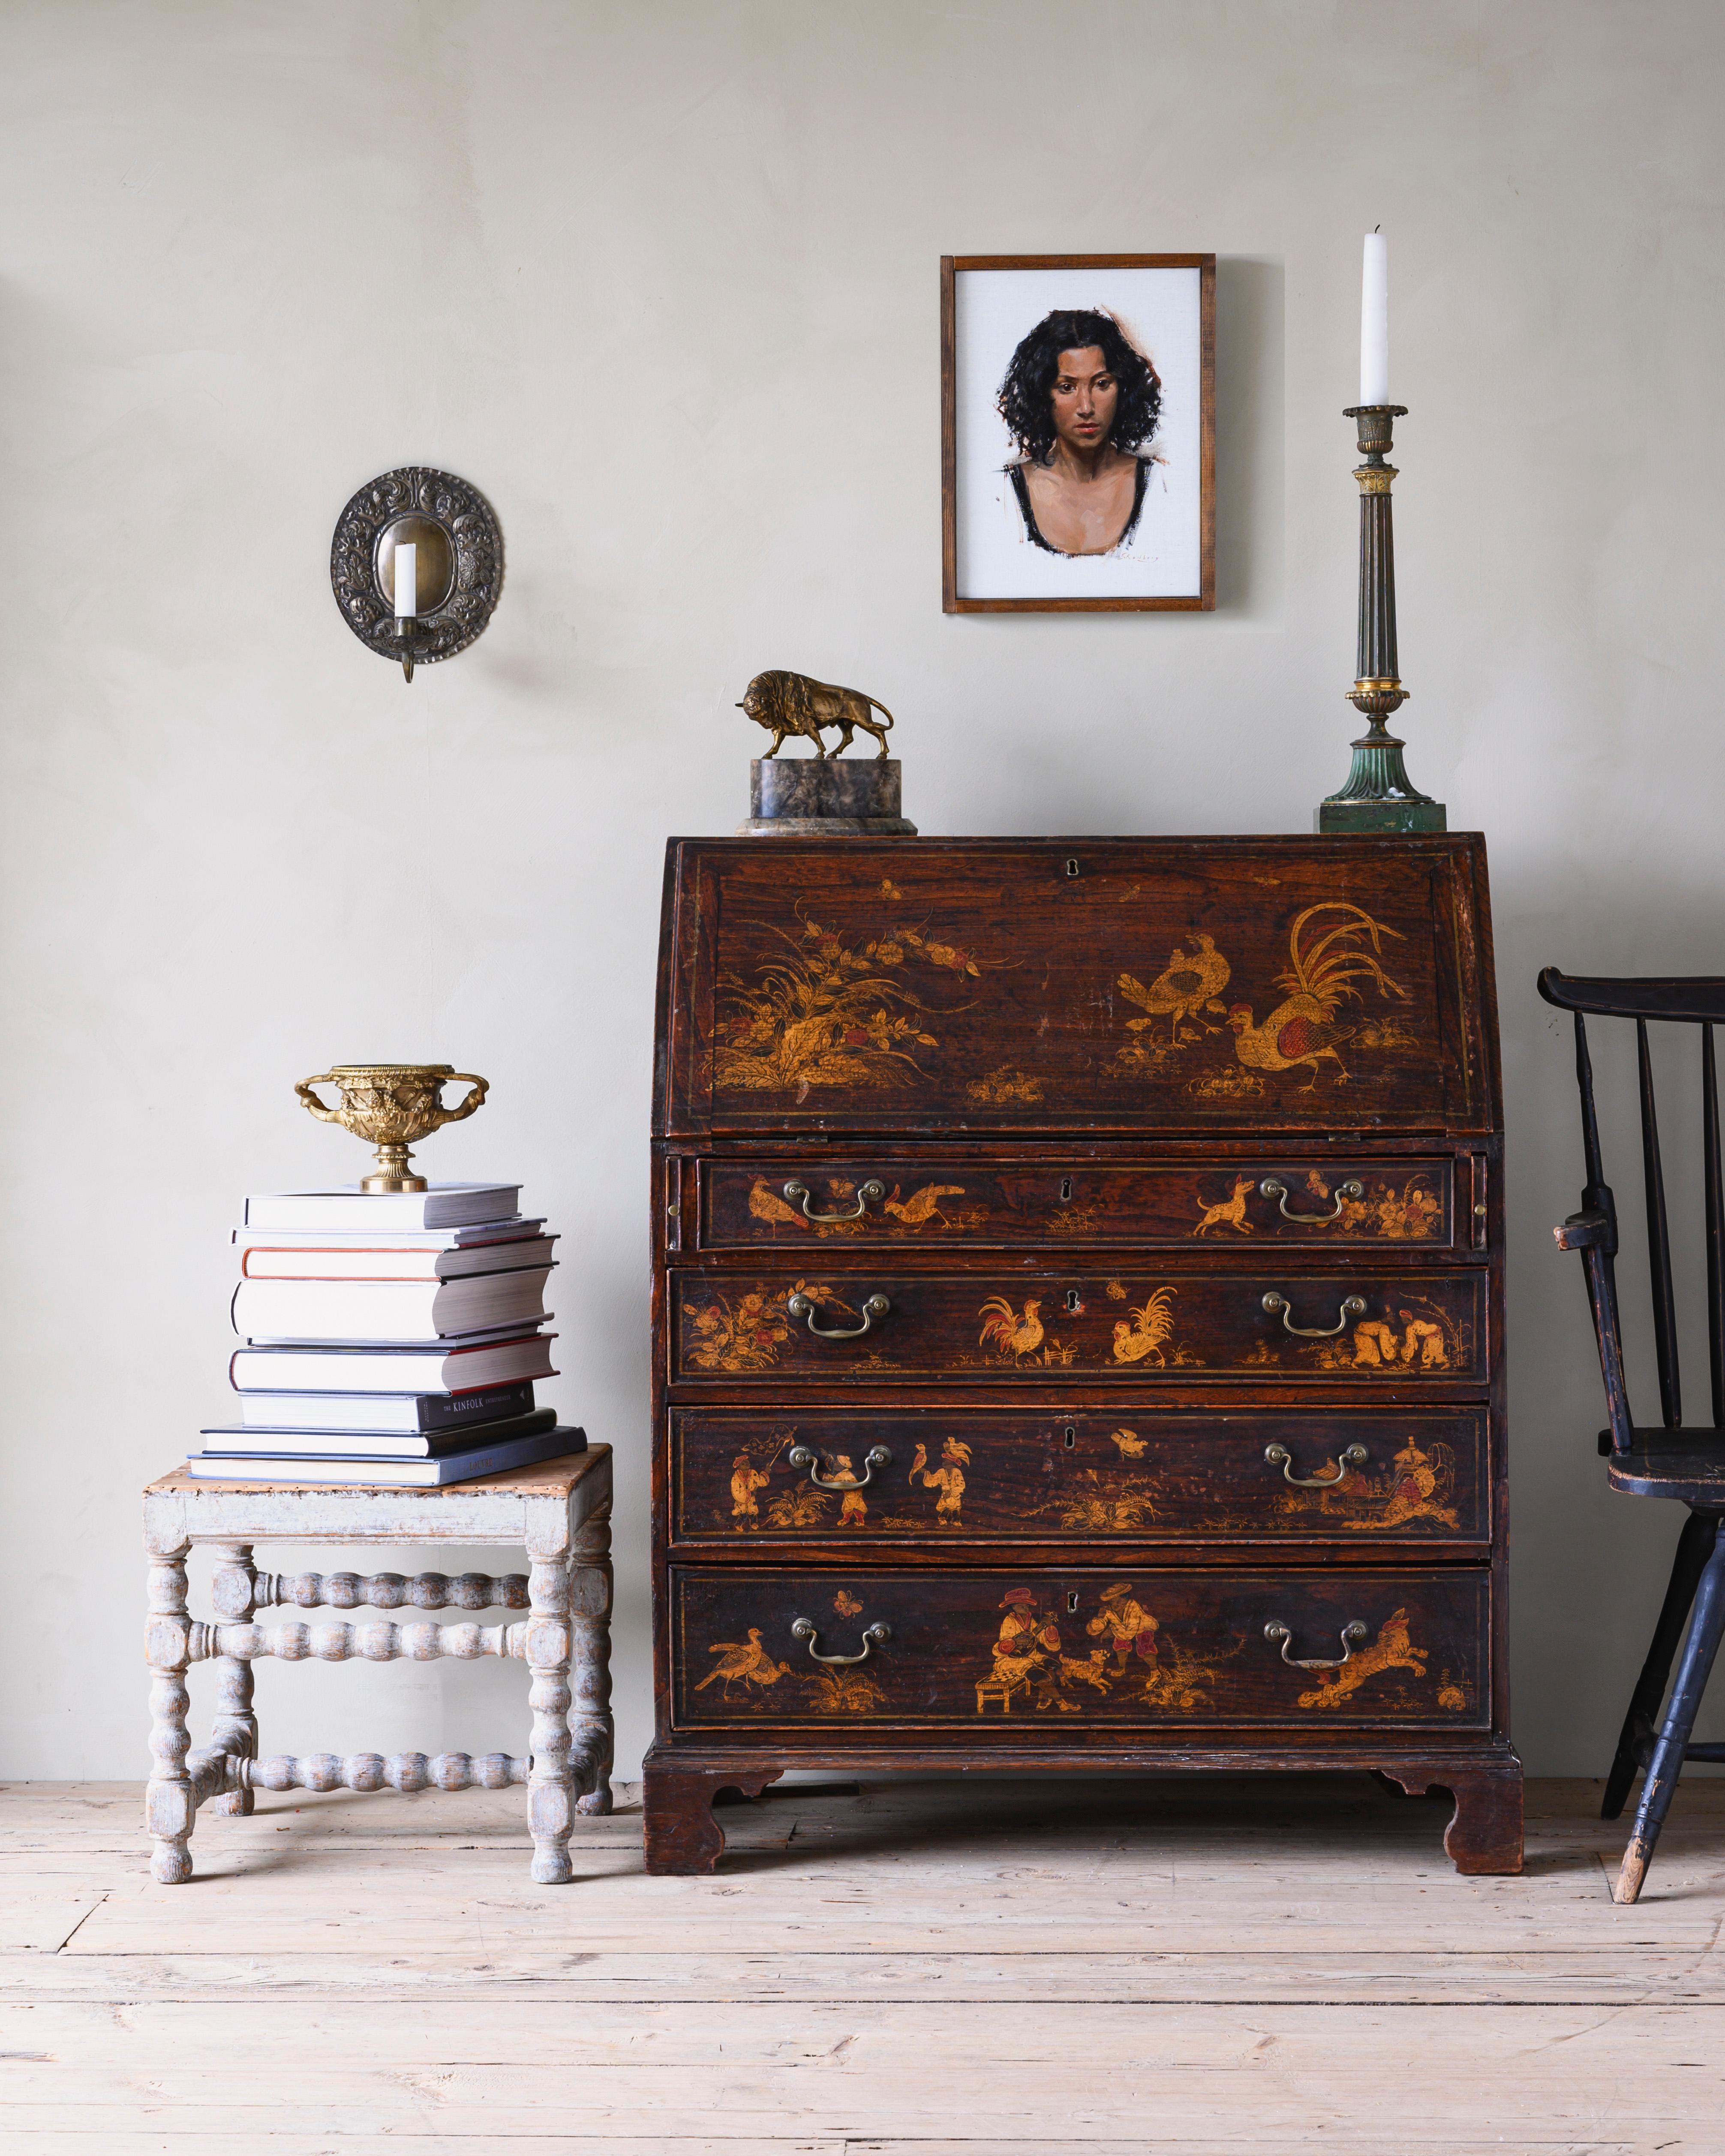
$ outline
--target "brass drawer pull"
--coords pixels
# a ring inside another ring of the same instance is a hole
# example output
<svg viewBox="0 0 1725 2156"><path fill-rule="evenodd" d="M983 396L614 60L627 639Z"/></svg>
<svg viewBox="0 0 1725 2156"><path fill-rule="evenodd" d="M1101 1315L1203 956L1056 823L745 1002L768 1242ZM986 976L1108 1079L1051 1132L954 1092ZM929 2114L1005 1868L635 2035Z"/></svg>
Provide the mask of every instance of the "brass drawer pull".
<svg viewBox="0 0 1725 2156"><path fill-rule="evenodd" d="M1367 1307L1364 1299L1357 1295L1347 1296L1340 1305L1340 1313L1336 1325L1325 1328L1307 1328L1293 1326L1291 1317L1291 1306L1286 1298L1273 1289L1262 1296L1261 1307L1272 1317L1281 1313L1285 1328L1289 1334L1308 1338L1327 1337L1342 1333L1350 1318L1362 1315Z"/></svg>
<svg viewBox="0 0 1725 2156"><path fill-rule="evenodd" d="M865 1471L860 1477L849 1481L824 1480L819 1471L820 1462L817 1455L807 1447L797 1445L788 1455L788 1464L793 1467L809 1469L810 1483L819 1489L846 1493L866 1487L871 1480L874 1468L891 1464L891 1455L887 1448L879 1445L873 1447L865 1456Z"/></svg>
<svg viewBox="0 0 1725 2156"><path fill-rule="evenodd" d="M1306 1659L1292 1657L1288 1651L1293 1637L1289 1627L1274 1620L1265 1626L1265 1637L1272 1645L1280 1642L1282 1660L1291 1666L1307 1670L1339 1668L1350 1661L1353 1645L1368 1637L1368 1627L1361 1620L1351 1620L1339 1634L1344 1652L1338 1659Z"/></svg>
<svg viewBox="0 0 1725 2156"><path fill-rule="evenodd" d="M1291 1456L1286 1447L1275 1443L1267 1447L1264 1457L1268 1465L1281 1466L1286 1481L1295 1487L1333 1488L1345 1481L1351 1468L1365 1466L1368 1457L1365 1446L1358 1443L1350 1445L1339 1455L1337 1474L1329 1476L1303 1478L1291 1475ZM793 1463L797 1460L797 1454L790 1455Z"/></svg>
<svg viewBox="0 0 1725 2156"><path fill-rule="evenodd" d="M870 1178L859 1187L855 1207L850 1212L816 1214L810 1209L811 1194L807 1186L797 1180L788 1181L783 1187L783 1197L793 1204L800 1200L803 1217L814 1224L837 1224L864 1218L869 1204L877 1203L886 1196L886 1187L880 1180Z"/></svg>
<svg viewBox="0 0 1725 2156"><path fill-rule="evenodd" d="M823 1329L815 1323L816 1305L803 1294L793 1293L788 1301L787 1308L791 1317L806 1319L809 1331L817 1338L839 1340L860 1337L870 1332L875 1319L885 1316L891 1310L890 1300L883 1294L872 1294L862 1306L863 1322L855 1328Z"/></svg>
<svg viewBox="0 0 1725 2156"><path fill-rule="evenodd" d="M891 1636L889 1626L884 1623L874 1623L862 1633L862 1651L854 1655L825 1655L819 1653L815 1644L819 1635L817 1626L805 1617L793 1620L791 1630L793 1637L808 1642L810 1656L818 1662L831 1666L852 1666L866 1661L874 1645L886 1643Z"/></svg>
<svg viewBox="0 0 1725 2156"><path fill-rule="evenodd" d="M1345 1201L1360 1199L1363 1194L1363 1184L1357 1179L1346 1180L1336 1188L1332 1211L1327 1214L1290 1213L1287 1204L1288 1189L1279 1181L1271 1177L1260 1183L1260 1192L1264 1198L1278 1199L1281 1216L1290 1222L1305 1224L1323 1224L1340 1219Z"/></svg>

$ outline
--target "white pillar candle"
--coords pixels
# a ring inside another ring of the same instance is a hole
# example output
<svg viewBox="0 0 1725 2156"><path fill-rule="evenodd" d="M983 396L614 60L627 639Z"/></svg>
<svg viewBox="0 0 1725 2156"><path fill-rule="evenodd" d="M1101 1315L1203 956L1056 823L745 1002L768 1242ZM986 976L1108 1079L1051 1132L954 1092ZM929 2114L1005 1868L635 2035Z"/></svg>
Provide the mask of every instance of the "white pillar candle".
<svg viewBox="0 0 1725 2156"><path fill-rule="evenodd" d="M1378 230L1364 236L1361 315L1359 404L1364 407L1389 404L1387 239Z"/></svg>
<svg viewBox="0 0 1725 2156"><path fill-rule="evenodd" d="M413 543L397 544L393 552L393 577L394 610L397 617L412 617L417 615L417 546Z"/></svg>

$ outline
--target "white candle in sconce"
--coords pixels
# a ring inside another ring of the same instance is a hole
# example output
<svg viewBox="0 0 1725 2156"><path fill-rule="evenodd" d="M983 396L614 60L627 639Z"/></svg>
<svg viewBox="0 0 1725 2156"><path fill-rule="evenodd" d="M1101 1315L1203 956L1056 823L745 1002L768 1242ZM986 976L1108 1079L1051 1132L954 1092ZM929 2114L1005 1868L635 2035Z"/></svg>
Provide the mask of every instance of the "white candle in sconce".
<svg viewBox="0 0 1725 2156"><path fill-rule="evenodd" d="M397 544L393 553L394 611L398 618L417 616L417 545L413 543Z"/></svg>
<svg viewBox="0 0 1725 2156"><path fill-rule="evenodd" d="M1363 406L1382 406L1389 404L1387 238L1376 229L1364 237L1362 283L1359 403Z"/></svg>

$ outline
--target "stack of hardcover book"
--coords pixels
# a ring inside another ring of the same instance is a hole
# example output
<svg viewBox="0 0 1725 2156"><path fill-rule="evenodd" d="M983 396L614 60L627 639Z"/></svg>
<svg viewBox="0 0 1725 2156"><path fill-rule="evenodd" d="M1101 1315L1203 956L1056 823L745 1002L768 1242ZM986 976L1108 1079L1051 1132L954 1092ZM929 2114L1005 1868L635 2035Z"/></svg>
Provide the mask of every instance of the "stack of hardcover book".
<svg viewBox="0 0 1725 2156"><path fill-rule="evenodd" d="M534 1404L534 1380L553 1376L545 1298L555 1240L543 1219L521 1216L519 1185L444 1183L418 1193L367 1194L357 1187L249 1197L235 1240L241 1271L231 1315L242 1342L229 1368L238 1403L238 1423L203 1430L203 1449L187 1461L196 1480L417 1488L462 1481L585 1450L585 1435Z"/></svg>

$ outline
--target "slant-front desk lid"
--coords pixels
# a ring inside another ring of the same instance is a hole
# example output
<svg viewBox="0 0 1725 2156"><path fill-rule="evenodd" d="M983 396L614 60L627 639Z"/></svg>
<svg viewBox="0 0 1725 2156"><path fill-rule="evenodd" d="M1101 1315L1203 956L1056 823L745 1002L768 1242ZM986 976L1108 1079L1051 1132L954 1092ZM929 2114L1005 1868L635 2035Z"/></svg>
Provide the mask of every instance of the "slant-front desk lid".
<svg viewBox="0 0 1725 2156"><path fill-rule="evenodd" d="M839 1131L1084 1129L1095 1132L1491 1132L1500 1124L1484 840L1477 834L1407 837L670 841L667 869L655 1127L660 1135Z"/></svg>

